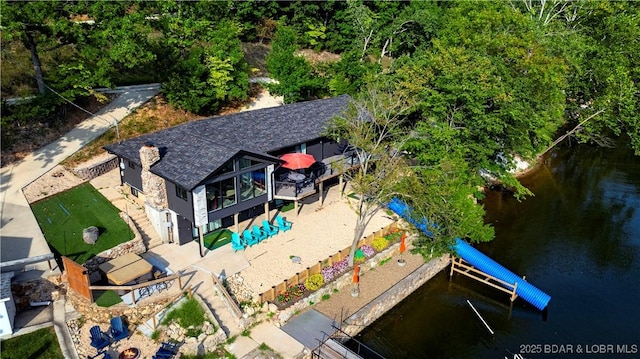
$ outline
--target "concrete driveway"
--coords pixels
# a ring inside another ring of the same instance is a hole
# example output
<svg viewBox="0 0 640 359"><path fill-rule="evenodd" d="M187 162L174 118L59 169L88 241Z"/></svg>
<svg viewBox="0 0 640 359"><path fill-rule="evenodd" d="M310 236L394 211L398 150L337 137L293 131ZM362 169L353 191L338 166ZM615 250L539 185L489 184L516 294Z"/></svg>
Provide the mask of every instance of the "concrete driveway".
<svg viewBox="0 0 640 359"><path fill-rule="evenodd" d="M113 101L95 115L80 123L72 130L57 140L35 151L19 162L0 169L0 195L1 207L0 238L1 260L5 265L2 269L3 272L22 269L23 265L6 266L6 262L52 254L51 251L22 191L24 187L41 176L87 144L108 130L116 121L120 121L138 107L149 100L159 92L159 84L148 85L123 87L118 89L120 95ZM41 271L45 275L50 271L49 264L45 262L30 264L24 268ZM52 272L60 272L54 261L50 261L53 265Z"/></svg>

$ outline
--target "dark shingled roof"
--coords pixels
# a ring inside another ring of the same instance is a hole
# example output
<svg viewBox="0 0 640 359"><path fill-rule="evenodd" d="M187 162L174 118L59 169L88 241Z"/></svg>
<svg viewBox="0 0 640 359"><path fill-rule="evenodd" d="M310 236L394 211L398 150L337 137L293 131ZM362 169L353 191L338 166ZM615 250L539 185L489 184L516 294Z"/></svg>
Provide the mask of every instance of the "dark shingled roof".
<svg viewBox="0 0 640 359"><path fill-rule="evenodd" d="M150 142L160 149L161 160L151 167L152 172L185 188L191 190L239 152L244 151L266 156L273 151L322 137L326 124L329 120L345 111L351 98L348 94L333 98L310 101L210 118L191 122L153 133L143 135L136 138L105 146L106 150L140 165L139 150L145 143Z"/></svg>

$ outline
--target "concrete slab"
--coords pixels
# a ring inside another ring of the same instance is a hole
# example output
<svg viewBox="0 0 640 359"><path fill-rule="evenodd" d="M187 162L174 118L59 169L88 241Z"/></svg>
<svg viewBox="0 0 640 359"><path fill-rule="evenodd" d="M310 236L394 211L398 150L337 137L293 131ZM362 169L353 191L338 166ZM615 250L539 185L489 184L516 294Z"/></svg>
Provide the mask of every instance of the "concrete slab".
<svg viewBox="0 0 640 359"><path fill-rule="evenodd" d="M295 317L281 327L282 331L283 331L302 344L307 348L312 350L319 346L323 340L329 336L335 331L332 327L334 321L323 314L313 309L311 309Z"/></svg>
<svg viewBox="0 0 640 359"><path fill-rule="evenodd" d="M230 243L211 251L208 251L204 258L196 262L194 266L216 275L218 278L222 275L225 277L229 277L237 273L250 266L250 264L242 251L238 252L234 252Z"/></svg>
<svg viewBox="0 0 640 359"><path fill-rule="evenodd" d="M249 353L257 348L258 348L259 344L255 341L249 337L242 336L238 336L235 341L227 346L227 350L237 358L242 358Z"/></svg>
<svg viewBox="0 0 640 359"><path fill-rule="evenodd" d="M271 323L264 322L251 329L251 338L258 343L265 343L284 358L292 358L299 357L305 349L305 346L285 332Z"/></svg>

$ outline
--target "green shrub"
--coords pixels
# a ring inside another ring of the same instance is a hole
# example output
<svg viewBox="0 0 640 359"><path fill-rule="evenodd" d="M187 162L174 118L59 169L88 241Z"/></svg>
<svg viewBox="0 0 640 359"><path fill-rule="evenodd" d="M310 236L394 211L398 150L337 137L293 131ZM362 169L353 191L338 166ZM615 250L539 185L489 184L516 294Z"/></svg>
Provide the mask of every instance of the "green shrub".
<svg viewBox="0 0 640 359"><path fill-rule="evenodd" d="M305 288L311 291L315 291L321 287L324 283L324 280L323 275L318 273L319 274L314 274L308 277L305 281Z"/></svg>
<svg viewBox="0 0 640 359"><path fill-rule="evenodd" d="M389 246L389 242L386 238L382 237L378 237L373 240L372 243L373 248L378 252L380 252Z"/></svg>
<svg viewBox="0 0 640 359"><path fill-rule="evenodd" d="M354 254L354 262L358 263L365 262L363 261L367 258L366 257L364 253L361 249L357 249L355 253Z"/></svg>

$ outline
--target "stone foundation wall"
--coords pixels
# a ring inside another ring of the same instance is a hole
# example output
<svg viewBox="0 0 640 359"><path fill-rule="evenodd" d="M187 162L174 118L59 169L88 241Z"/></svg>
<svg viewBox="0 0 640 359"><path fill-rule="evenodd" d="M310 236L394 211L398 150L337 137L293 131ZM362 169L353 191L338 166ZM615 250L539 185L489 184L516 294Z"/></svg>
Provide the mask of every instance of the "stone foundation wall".
<svg viewBox="0 0 640 359"><path fill-rule="evenodd" d="M102 175L118 167L118 158L114 155L108 156L108 158L101 162L93 164L87 167L81 167L73 169L73 172L80 178L84 180L90 180L97 177Z"/></svg>
<svg viewBox="0 0 640 359"><path fill-rule="evenodd" d="M361 309L345 320L342 327L343 331L352 336L356 335L396 305L407 297L430 279L450 264L450 255L445 255L424 264L415 271Z"/></svg>
<svg viewBox="0 0 640 359"><path fill-rule="evenodd" d="M133 253L140 254L146 252L146 248L141 235L130 218L126 213L122 212L119 214L123 220L127 222L134 235L134 239L104 251L98 254L83 264L89 271L90 276L99 270L98 266L103 263L128 253Z"/></svg>

